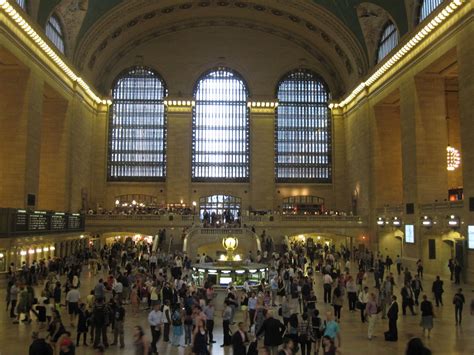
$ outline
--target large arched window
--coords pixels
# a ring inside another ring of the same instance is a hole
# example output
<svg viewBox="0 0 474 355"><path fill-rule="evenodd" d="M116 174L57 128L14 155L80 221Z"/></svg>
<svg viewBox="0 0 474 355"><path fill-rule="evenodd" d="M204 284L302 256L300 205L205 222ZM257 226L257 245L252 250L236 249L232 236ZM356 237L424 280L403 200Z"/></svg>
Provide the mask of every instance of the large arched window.
<svg viewBox="0 0 474 355"><path fill-rule="evenodd" d="M329 94L325 84L316 74L306 70L299 70L287 74L280 82L277 89L278 102L275 132L275 173L277 182L303 182L326 183L331 182L331 121L328 106Z"/></svg>
<svg viewBox="0 0 474 355"><path fill-rule="evenodd" d="M109 125L109 155L108 174L109 180L128 181L157 181L164 180L166 173L166 118L164 100L166 93L166 87L164 82L157 73L147 67L134 67L122 73L116 80L113 90L113 97Z"/></svg>
<svg viewBox="0 0 474 355"><path fill-rule="evenodd" d="M218 68L203 75L198 82L195 91L195 105L193 113L192 177L192 181L228 181L243 182L248 181L249 175L249 114L247 104L248 90L242 78L233 71L223 68Z"/></svg>
<svg viewBox="0 0 474 355"><path fill-rule="evenodd" d="M433 12L437 7L443 3L443 0L421 0L421 3L419 9L418 18L418 22L421 22Z"/></svg>
<svg viewBox="0 0 474 355"><path fill-rule="evenodd" d="M58 18L56 15L51 15L48 20L47 24L46 25L46 35L57 48L61 53L64 53L64 37L62 27Z"/></svg>
<svg viewBox="0 0 474 355"><path fill-rule="evenodd" d="M399 38L398 37L398 32L396 27L390 20L385 26L383 30L382 35L379 42L378 48L377 59L377 63L381 62L385 56L393 50L397 46Z"/></svg>
<svg viewBox="0 0 474 355"><path fill-rule="evenodd" d="M26 11L26 0L16 0L17 4L25 11Z"/></svg>

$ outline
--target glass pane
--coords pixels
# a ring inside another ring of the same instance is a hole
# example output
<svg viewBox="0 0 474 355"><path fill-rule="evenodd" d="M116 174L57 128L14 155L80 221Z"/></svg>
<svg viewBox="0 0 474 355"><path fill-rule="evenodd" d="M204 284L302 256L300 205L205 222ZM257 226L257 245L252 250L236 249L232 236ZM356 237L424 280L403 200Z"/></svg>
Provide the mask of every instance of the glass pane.
<svg viewBox="0 0 474 355"><path fill-rule="evenodd" d="M113 180L155 180L166 177L166 118L164 100L166 89L163 82L159 76L149 69L142 67L135 67L124 74L118 79L113 90L113 99L109 129L109 178Z"/></svg>
<svg viewBox="0 0 474 355"><path fill-rule="evenodd" d="M276 180L280 182L331 182L331 129L330 112L328 106L329 94L323 82L314 73L304 70L289 73L280 83L278 89L278 96L279 104L277 109L275 143L275 160Z"/></svg>
<svg viewBox="0 0 474 355"><path fill-rule="evenodd" d="M248 92L242 79L232 71L225 69L218 69L205 75L198 83L195 95L196 103L193 114L193 128L192 177L194 181L219 180L247 181L249 176L249 117L247 105Z"/></svg>

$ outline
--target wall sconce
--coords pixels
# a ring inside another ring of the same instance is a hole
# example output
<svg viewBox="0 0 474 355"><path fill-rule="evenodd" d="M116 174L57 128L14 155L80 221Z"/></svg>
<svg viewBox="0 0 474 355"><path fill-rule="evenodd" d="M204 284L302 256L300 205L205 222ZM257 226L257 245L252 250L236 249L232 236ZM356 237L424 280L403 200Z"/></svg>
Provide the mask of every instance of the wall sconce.
<svg viewBox="0 0 474 355"><path fill-rule="evenodd" d="M432 227L433 223L432 219L431 218L431 217L425 215L424 217L423 215L422 221L422 225L427 228L428 228Z"/></svg>
<svg viewBox="0 0 474 355"><path fill-rule="evenodd" d="M400 218L396 217L393 217L392 221L392 225L397 227L401 226L402 222Z"/></svg>
<svg viewBox="0 0 474 355"><path fill-rule="evenodd" d="M459 217L454 215L451 215L447 217L448 219L448 226L452 228L458 228L460 225L460 219Z"/></svg>
<svg viewBox="0 0 474 355"><path fill-rule="evenodd" d="M376 222L378 226L383 227L385 225L385 221L383 217L378 217L377 220L377 222Z"/></svg>

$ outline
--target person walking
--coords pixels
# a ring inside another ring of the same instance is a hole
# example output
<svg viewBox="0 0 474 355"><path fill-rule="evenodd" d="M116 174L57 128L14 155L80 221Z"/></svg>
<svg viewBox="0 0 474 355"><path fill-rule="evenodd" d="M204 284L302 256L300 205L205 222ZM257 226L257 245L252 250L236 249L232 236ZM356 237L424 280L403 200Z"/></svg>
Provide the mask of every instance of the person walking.
<svg viewBox="0 0 474 355"><path fill-rule="evenodd" d="M207 348L207 339L204 320L202 319L198 319L197 322L194 332L193 337L193 342L192 353L195 355L209 355L209 352Z"/></svg>
<svg viewBox="0 0 474 355"><path fill-rule="evenodd" d="M324 303L331 303L331 293L333 280L329 273L327 273L323 275L323 281L324 299Z"/></svg>
<svg viewBox="0 0 474 355"><path fill-rule="evenodd" d="M398 275L402 274L401 273L402 263L400 256L401 255L397 255L396 262L396 266Z"/></svg>
<svg viewBox="0 0 474 355"><path fill-rule="evenodd" d="M157 345L156 345L159 340L161 335L162 321L163 315L160 309L160 305L158 302L153 308L153 310L149 313L148 318L148 322L150 326L152 338L151 345L151 351L153 354L157 354Z"/></svg>
<svg viewBox="0 0 474 355"><path fill-rule="evenodd" d="M210 344L215 343L216 343L213 336L214 322L214 317L215 309L213 303L209 300L206 306L205 306L203 311L206 317L206 327L208 334L208 339ZM191 325L192 327L192 323L191 321Z"/></svg>
<svg viewBox="0 0 474 355"><path fill-rule="evenodd" d="M114 340L112 344L110 345L117 345L119 339L120 341L120 348L124 348L125 344L124 343L124 331L125 313L126 313L121 301L119 301L121 300L117 301L116 306L114 313L114 321L115 319L113 331L114 329Z"/></svg>
<svg viewBox="0 0 474 355"><path fill-rule="evenodd" d="M368 340L372 340L373 335L375 327L377 315L377 302L376 297L374 293L370 293L368 301L366 305L366 307L365 311L368 322Z"/></svg>
<svg viewBox="0 0 474 355"><path fill-rule="evenodd" d="M399 309L397 301L397 297L393 294L391 298L393 300L392 301L389 308L387 312L388 324L389 328L387 332L385 332L385 340L388 341L397 341L398 339L398 334L397 325L398 315Z"/></svg>
<svg viewBox="0 0 474 355"><path fill-rule="evenodd" d="M223 344L220 346L223 347L231 345L231 343L230 324L232 317L232 309L228 300L225 300L224 304L225 304L224 309L222 313L223 327Z"/></svg>
<svg viewBox="0 0 474 355"><path fill-rule="evenodd" d="M417 315L414 311L413 304L414 306L413 294L413 290L412 290L409 282L407 282L401 291L402 301L402 310L404 317L406 314L406 308L408 307L410 310L412 315Z"/></svg>
<svg viewBox="0 0 474 355"><path fill-rule="evenodd" d="M257 338L263 334L264 334L264 345L267 349L270 355L278 355L278 348L283 342L283 335L285 328L283 324L279 320L274 318L272 310L268 310L267 313L266 318L256 335Z"/></svg>
<svg viewBox="0 0 474 355"><path fill-rule="evenodd" d="M423 330L423 335L425 335L425 329L427 332L428 338L430 338L431 329L433 328L433 318L434 316L433 307L432 303L428 300L426 295L423 295L423 300L420 305L421 317L421 324L420 324Z"/></svg>
<svg viewBox="0 0 474 355"><path fill-rule="evenodd" d="M163 315L163 319L162 324L163 322L163 341L165 342L169 342L169 338L171 322L171 314L170 301L171 300L168 299L164 300L164 305L162 311Z"/></svg>
<svg viewBox="0 0 474 355"><path fill-rule="evenodd" d="M417 264L416 262L417 270L417 276L421 279L423 279L423 270L424 270L422 261L420 260L422 259L418 259Z"/></svg>
<svg viewBox="0 0 474 355"><path fill-rule="evenodd" d="M357 287L356 283L351 275L349 275L346 283L347 297L348 295L349 310L350 312L354 312L356 308L357 296Z"/></svg>
<svg viewBox="0 0 474 355"><path fill-rule="evenodd" d="M109 325L111 316L110 311L108 307L105 303L103 298L98 298L92 312L93 321L93 325L95 330L94 341L94 348L96 348L101 344L106 347L108 346L107 333L107 326Z"/></svg>
<svg viewBox="0 0 474 355"><path fill-rule="evenodd" d="M334 319L332 312L328 311L326 315L325 327L323 337L328 337L334 342L335 342L337 338L338 346L341 347L341 343L340 328L339 323L337 323Z"/></svg>
<svg viewBox="0 0 474 355"><path fill-rule="evenodd" d="M312 334L312 329L308 318L308 314L307 313L303 313L302 315L302 319L299 321L298 326L298 341L300 345L301 353L303 355L311 355L312 337L311 332Z"/></svg>
<svg viewBox="0 0 474 355"><path fill-rule="evenodd" d="M82 334L83 336L83 344L84 346L88 346L87 341L88 325L90 317L90 312L86 309L86 305L82 302L79 307L78 320L77 328L76 347L80 347L80 339Z"/></svg>
<svg viewBox="0 0 474 355"><path fill-rule="evenodd" d="M412 291L413 289L415 305L417 306L419 305L419 301L418 301L420 293L424 290L423 289L422 283L419 276L417 274L413 280L412 279L411 285Z"/></svg>
<svg viewBox="0 0 474 355"><path fill-rule="evenodd" d="M14 283L11 287L9 291L10 297L10 318L16 318L16 314L15 314L17 303L19 289L17 283Z"/></svg>
<svg viewBox="0 0 474 355"><path fill-rule="evenodd" d="M460 265L459 261L456 260L455 262L454 271L454 276L455 280L454 283L458 285L460 284L460 278L462 270L462 266Z"/></svg>
<svg viewBox="0 0 474 355"><path fill-rule="evenodd" d="M436 306L439 307L439 305L443 306L442 298L442 294L444 293L443 285L443 281L442 280L441 281L439 276L436 276L436 280L433 282L432 287L432 291L434 295L436 303Z"/></svg>
<svg viewBox="0 0 474 355"><path fill-rule="evenodd" d="M134 343L133 341L135 351L134 354L137 355L148 355L149 353L149 343L145 335L142 327L140 326L135 326L134 331L133 337L134 339Z"/></svg>
<svg viewBox="0 0 474 355"><path fill-rule="evenodd" d="M462 319L462 314L463 306L465 302L465 298L462 292L462 288L459 288L458 292L454 295L453 300L453 304L455 308L455 319L456 325L461 325Z"/></svg>
<svg viewBox="0 0 474 355"><path fill-rule="evenodd" d="M358 299L359 303L358 304L358 308L360 309L361 315L361 321L363 324L366 320L365 313L366 306L369 299L369 294L367 285L359 294Z"/></svg>
<svg viewBox="0 0 474 355"><path fill-rule="evenodd" d="M243 322L239 322L238 325L238 330L233 334L231 342L232 342L233 355L246 355L247 353L247 346L249 342L249 338L245 330L245 323Z"/></svg>
<svg viewBox="0 0 474 355"><path fill-rule="evenodd" d="M341 317L341 310L343 305L344 299L344 287L340 284L334 289L333 296L333 302L334 314L335 316L337 321L339 322Z"/></svg>
<svg viewBox="0 0 474 355"><path fill-rule="evenodd" d="M177 304L172 312L172 317L171 315L172 323L172 345L179 348L180 344L181 338L183 334L183 317L179 304Z"/></svg>
<svg viewBox="0 0 474 355"><path fill-rule="evenodd" d="M455 266L454 261L451 257L448 262L448 268L450 272L450 281L453 281L454 275L454 268Z"/></svg>

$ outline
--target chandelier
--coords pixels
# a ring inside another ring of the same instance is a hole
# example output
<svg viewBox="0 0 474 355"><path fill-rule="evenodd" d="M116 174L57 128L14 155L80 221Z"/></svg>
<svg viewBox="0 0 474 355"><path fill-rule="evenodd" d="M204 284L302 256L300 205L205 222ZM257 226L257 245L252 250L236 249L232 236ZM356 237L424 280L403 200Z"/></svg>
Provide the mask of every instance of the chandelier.
<svg viewBox="0 0 474 355"><path fill-rule="evenodd" d="M449 171L453 171L457 169L460 165L461 159L459 151L455 148L451 146L447 145L447 170Z"/></svg>

